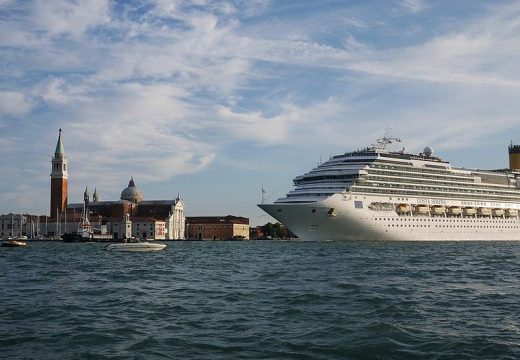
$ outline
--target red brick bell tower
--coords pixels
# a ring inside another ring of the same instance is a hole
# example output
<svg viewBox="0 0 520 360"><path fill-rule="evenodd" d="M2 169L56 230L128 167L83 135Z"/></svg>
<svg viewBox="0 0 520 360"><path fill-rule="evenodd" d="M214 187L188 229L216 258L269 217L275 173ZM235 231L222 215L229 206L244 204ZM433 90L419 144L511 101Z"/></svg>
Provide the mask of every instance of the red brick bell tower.
<svg viewBox="0 0 520 360"><path fill-rule="evenodd" d="M50 213L50 217L54 217L58 214L62 214L67 206L68 196L68 182L67 161L61 137L61 129L59 129L59 135L54 155L52 159L51 186Z"/></svg>

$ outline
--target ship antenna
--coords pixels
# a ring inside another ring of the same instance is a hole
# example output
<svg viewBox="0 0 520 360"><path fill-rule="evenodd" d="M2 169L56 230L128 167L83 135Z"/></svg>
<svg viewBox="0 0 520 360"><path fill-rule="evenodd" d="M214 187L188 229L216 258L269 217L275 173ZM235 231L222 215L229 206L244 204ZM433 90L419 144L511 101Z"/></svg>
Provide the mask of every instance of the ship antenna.
<svg viewBox="0 0 520 360"><path fill-rule="evenodd" d="M378 150L385 151L386 153L388 145L392 143L393 141L400 142L402 141L399 138L391 137L391 129L388 124L387 126L383 138L377 139L376 141L378 145L376 147Z"/></svg>
<svg viewBox="0 0 520 360"><path fill-rule="evenodd" d="M265 198L265 194L266 192L264 188L263 180L262 179L261 195L261 204L264 204Z"/></svg>

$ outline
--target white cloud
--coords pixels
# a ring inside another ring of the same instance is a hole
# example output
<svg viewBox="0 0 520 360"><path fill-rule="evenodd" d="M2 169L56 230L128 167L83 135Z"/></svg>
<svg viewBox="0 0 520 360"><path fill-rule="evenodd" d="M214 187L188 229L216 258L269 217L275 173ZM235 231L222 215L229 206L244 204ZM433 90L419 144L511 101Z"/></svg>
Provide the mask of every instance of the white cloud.
<svg viewBox="0 0 520 360"><path fill-rule="evenodd" d="M284 144L301 144L309 141L320 142L320 138L329 143L331 139L323 132L328 132L327 126L321 126L336 119L342 109L333 98L328 100L308 106L302 107L289 102L281 104L281 111L273 116L266 116L257 111L251 112L238 112L227 106L219 106L214 110L220 122L214 125L226 136L231 132L236 140L242 140L261 145ZM320 133L327 136L321 138Z"/></svg>
<svg viewBox="0 0 520 360"><path fill-rule="evenodd" d="M26 113L30 112L33 106L33 102L22 93L14 91L0 91L0 113L17 116L26 114Z"/></svg>
<svg viewBox="0 0 520 360"><path fill-rule="evenodd" d="M88 101L88 95L85 93L88 87L76 86L72 85L62 78L56 78L52 77L47 81L36 86L35 87L32 92L34 96L40 97L46 102L53 103L59 105L65 105L75 101Z"/></svg>
<svg viewBox="0 0 520 360"><path fill-rule="evenodd" d="M489 16L475 20L457 32L440 35L420 45L378 52L370 52L350 63L346 67L369 74L386 76L396 78L433 82L456 83L471 85L492 85L510 87L520 87L520 66L516 60L516 55L520 50L520 6L516 5L510 7L497 9Z"/></svg>
<svg viewBox="0 0 520 360"><path fill-rule="evenodd" d="M408 11L413 13L417 13L425 10L427 6L424 2L423 0L401 0L401 6L407 10Z"/></svg>
<svg viewBox="0 0 520 360"><path fill-rule="evenodd" d="M106 0L80 0L76 1L64 0L45 1L37 0L32 4L32 16L30 17L37 30L43 31L53 36L64 35L78 38L82 35L89 29L99 25L110 22L109 9L110 2Z"/></svg>
<svg viewBox="0 0 520 360"><path fill-rule="evenodd" d="M93 173L98 186L116 191L121 185L115 180L138 174L141 181L158 181L168 179L176 175L199 171L209 165L215 157L214 148L197 137L198 125L190 119L201 115L198 111L178 99L179 91L174 85L145 85L132 83L113 87L117 96L91 98L89 102L75 106L72 115L73 121L64 126L64 142L75 145L67 147L72 168L72 158L76 168L74 172L77 183L85 184L93 180Z"/></svg>

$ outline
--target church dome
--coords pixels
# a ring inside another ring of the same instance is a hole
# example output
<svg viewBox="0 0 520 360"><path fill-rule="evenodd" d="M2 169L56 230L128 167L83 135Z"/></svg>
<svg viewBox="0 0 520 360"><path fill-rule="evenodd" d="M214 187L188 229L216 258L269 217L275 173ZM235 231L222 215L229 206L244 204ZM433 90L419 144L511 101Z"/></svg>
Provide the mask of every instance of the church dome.
<svg viewBox="0 0 520 360"><path fill-rule="evenodd" d="M128 187L123 190L121 194L121 200L127 200L136 203L140 202L143 200L143 196L141 191L136 187L133 178L133 176L129 182Z"/></svg>

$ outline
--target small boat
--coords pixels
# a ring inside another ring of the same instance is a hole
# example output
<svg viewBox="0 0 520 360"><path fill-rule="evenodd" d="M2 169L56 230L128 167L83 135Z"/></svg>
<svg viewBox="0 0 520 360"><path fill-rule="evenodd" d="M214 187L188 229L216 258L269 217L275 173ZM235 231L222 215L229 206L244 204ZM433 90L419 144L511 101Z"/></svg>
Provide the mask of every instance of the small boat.
<svg viewBox="0 0 520 360"><path fill-rule="evenodd" d="M20 230L22 229L18 229L18 234L16 234L14 223L14 215L12 215L11 222L11 227L12 231L11 236L9 236L6 240L2 241L1 246L10 247L23 247L27 246L26 240L28 240L28 237L20 234ZM21 214L20 216L20 225L21 223Z"/></svg>
<svg viewBox="0 0 520 360"><path fill-rule="evenodd" d="M435 215L438 215L445 214L446 210L444 206L436 205L431 207L431 213Z"/></svg>
<svg viewBox="0 0 520 360"><path fill-rule="evenodd" d="M94 231L92 226L88 217L88 210L86 207L86 203L84 203L81 217L80 221L78 225L77 231L62 234L61 238L65 242L69 243L76 242L110 242L114 241L113 235Z"/></svg>
<svg viewBox="0 0 520 360"><path fill-rule="evenodd" d="M426 205L416 205L414 208L414 213L417 214L426 214L430 211L430 207Z"/></svg>
<svg viewBox="0 0 520 360"><path fill-rule="evenodd" d="M497 208L492 210L493 211L493 215L496 216L500 216L500 217L504 215L505 212L504 209Z"/></svg>
<svg viewBox="0 0 520 360"><path fill-rule="evenodd" d="M469 207L467 207L463 209L463 214L467 216L474 216L476 213L477 212L475 208Z"/></svg>
<svg viewBox="0 0 520 360"><path fill-rule="evenodd" d="M27 246L27 243L25 241L13 239L10 239L2 241L1 246L10 247L22 247Z"/></svg>
<svg viewBox="0 0 520 360"><path fill-rule="evenodd" d="M518 210L516 209L506 209L506 216L510 217L514 217L518 216Z"/></svg>
<svg viewBox="0 0 520 360"><path fill-rule="evenodd" d="M377 202L372 202L368 207L369 209L379 211L394 211L396 208L394 204L393 203Z"/></svg>
<svg viewBox="0 0 520 360"><path fill-rule="evenodd" d="M481 207L483 208L478 208L477 213L478 215L483 216L491 216L492 212L493 211L489 208L487 208Z"/></svg>
<svg viewBox="0 0 520 360"><path fill-rule="evenodd" d="M460 215L462 212L462 208L457 206L452 206L447 209L447 213L451 215Z"/></svg>
<svg viewBox="0 0 520 360"><path fill-rule="evenodd" d="M116 243L107 245L105 248L108 251L114 251L135 252L143 252L158 251L162 250L167 246L164 244L156 243L152 243L145 241L133 240L132 242L124 243Z"/></svg>
<svg viewBox="0 0 520 360"><path fill-rule="evenodd" d="M399 204L397 207L396 211L399 213L406 213L411 211L411 208L409 204Z"/></svg>
<svg viewBox="0 0 520 360"><path fill-rule="evenodd" d="M112 234L99 234L91 232L88 232L79 232L65 233L61 235L61 239L65 242L69 243L74 242L111 242L115 240Z"/></svg>

